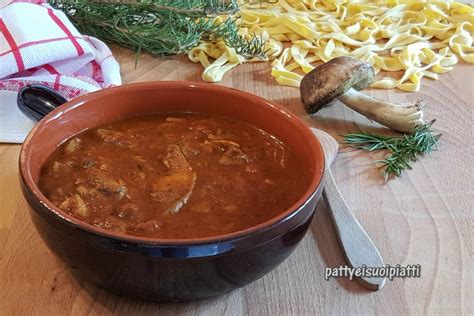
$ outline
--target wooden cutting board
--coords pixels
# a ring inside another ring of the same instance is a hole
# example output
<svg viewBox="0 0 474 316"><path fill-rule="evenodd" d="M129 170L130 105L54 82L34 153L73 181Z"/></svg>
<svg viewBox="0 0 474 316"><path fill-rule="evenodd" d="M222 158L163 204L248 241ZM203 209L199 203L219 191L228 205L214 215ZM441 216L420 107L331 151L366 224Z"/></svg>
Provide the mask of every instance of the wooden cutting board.
<svg viewBox="0 0 474 316"><path fill-rule="evenodd" d="M315 218L307 235L291 257L270 274L243 288L221 297L202 301L179 304L158 304L119 298L79 280L74 279L62 263L55 258L42 242L31 223L18 184L17 164L19 145L0 145L0 314L33 315L106 315L110 314L133 315L177 314L192 315L304 315L327 314L380 314L397 315L429 313L456 314L472 314L473 272L471 265L473 254L473 163L473 99L474 95L473 66L461 63L452 72L442 75L439 81L424 80L421 93L411 94L394 91L371 90L369 94L393 101L413 101L423 98L427 103L425 114L428 119L437 118L436 129L443 133L439 150L417 162L402 178L385 183L373 163L379 156L341 148L333 164L333 172L342 193L361 223L375 242L386 262L394 265L418 264L422 266L421 277L416 279L396 279L377 292L369 292L356 283L347 279L324 281L324 269L345 264L323 202L318 205ZM235 68L220 84L251 92L282 105L303 118L309 125L323 129L337 139L342 134L354 130L353 121L369 131L384 132L379 127L339 104L314 117L308 117L300 103L297 89L277 86L270 76L270 66L264 63L253 63ZM191 63L184 58L161 59L143 55L137 68L134 67L134 53L114 46L114 51L121 65L124 82L134 82L154 80L200 80L201 67Z"/></svg>

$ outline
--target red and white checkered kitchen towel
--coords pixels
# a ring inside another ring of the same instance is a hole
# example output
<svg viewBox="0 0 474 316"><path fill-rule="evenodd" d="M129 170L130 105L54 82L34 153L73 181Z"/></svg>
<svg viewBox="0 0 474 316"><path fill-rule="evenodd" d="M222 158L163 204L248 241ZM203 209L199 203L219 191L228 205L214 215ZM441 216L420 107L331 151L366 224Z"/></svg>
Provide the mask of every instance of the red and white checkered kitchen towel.
<svg viewBox="0 0 474 316"><path fill-rule="evenodd" d="M20 88L29 83L43 83L55 89L67 99L71 99L83 94L112 86L121 84L120 71L118 63L113 57L108 47L98 39L80 34L67 18L63 12L52 8L42 0L0 0L0 142L22 142L34 124L17 109L16 102L17 92Z"/></svg>

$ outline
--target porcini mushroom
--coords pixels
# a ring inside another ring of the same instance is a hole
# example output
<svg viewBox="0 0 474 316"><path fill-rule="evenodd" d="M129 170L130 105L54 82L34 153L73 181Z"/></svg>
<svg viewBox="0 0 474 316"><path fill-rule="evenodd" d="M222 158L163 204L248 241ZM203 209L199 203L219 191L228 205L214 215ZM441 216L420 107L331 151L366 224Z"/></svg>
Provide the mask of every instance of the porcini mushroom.
<svg viewBox="0 0 474 316"><path fill-rule="evenodd" d="M370 119L399 132L413 133L416 126L423 124L422 101L418 101L413 104L398 104L380 100L358 92L373 83L375 75L373 67L368 63L349 57L337 57L306 74L302 80L300 87L301 99L308 113L313 114L322 108L329 105L337 99L349 107Z"/></svg>

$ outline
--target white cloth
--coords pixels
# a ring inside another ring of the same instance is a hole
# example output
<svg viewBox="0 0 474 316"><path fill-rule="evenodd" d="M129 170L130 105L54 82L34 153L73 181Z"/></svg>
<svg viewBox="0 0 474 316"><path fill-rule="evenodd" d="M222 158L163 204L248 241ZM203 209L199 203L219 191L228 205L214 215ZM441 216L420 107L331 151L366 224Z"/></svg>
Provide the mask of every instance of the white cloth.
<svg viewBox="0 0 474 316"><path fill-rule="evenodd" d="M0 142L21 143L35 123L23 115L18 109L16 103L17 91L28 83L43 83L55 89L67 99L72 99L83 94L112 86L121 84L120 71L119 65L106 45L98 39L80 34L67 18L63 12L52 8L42 0L0 0Z"/></svg>

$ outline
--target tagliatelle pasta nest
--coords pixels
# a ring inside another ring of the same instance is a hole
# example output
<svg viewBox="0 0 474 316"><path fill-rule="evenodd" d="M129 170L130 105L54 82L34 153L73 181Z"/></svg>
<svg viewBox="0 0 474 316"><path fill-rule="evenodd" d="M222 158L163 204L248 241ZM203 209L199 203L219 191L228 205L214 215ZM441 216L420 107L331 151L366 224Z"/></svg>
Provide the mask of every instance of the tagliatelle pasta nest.
<svg viewBox="0 0 474 316"><path fill-rule="evenodd" d="M371 87L387 89L395 88L411 92L419 91L422 77L438 80L438 75L451 70L459 58L469 63L474 63L474 8L470 5L449 1L381 0L363 1L335 0L331 1L289 0L280 0L274 3L261 3L257 1L241 1L241 14L240 34L250 37L255 34L259 35L265 43L272 66L271 74L279 84L298 87L304 74L312 70L319 61L326 62L337 56L350 56L371 63L376 71L401 72L400 78L384 77L374 83ZM244 62L260 61L256 59L247 60L225 45L225 41L219 40L215 42L202 42L187 54L192 62L200 62L205 69L202 76L203 80L210 82L220 81L225 73L234 67Z"/></svg>

